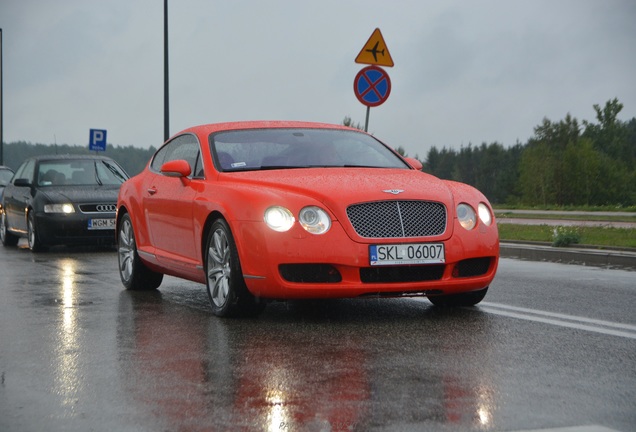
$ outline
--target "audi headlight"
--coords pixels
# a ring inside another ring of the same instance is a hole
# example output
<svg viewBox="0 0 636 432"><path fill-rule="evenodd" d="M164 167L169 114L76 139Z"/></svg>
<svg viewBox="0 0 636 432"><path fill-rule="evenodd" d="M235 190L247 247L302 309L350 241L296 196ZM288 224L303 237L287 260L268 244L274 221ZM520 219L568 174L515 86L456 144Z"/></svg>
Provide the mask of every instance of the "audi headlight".
<svg viewBox="0 0 636 432"><path fill-rule="evenodd" d="M299 222L301 225L307 232L318 235L326 233L331 228L331 220L328 214L324 210L319 207L313 206L304 207L300 212L299 217Z"/></svg>
<svg viewBox="0 0 636 432"><path fill-rule="evenodd" d="M48 204L44 205L44 212L47 213L57 213L70 214L75 212L73 205L69 203L66 203L62 204Z"/></svg>
<svg viewBox="0 0 636 432"><path fill-rule="evenodd" d="M294 225L295 219L291 212L287 209L283 207L279 206L273 206L265 210L264 216L264 220L269 227L274 230L280 232L284 232L289 230Z"/></svg>
<svg viewBox="0 0 636 432"><path fill-rule="evenodd" d="M479 218L486 226L490 226L492 223L493 219L490 210L486 204L482 203L481 202L478 206L478 212Z"/></svg>
<svg viewBox="0 0 636 432"><path fill-rule="evenodd" d="M475 226L477 221L476 218L476 214L472 207L467 204L462 203L457 206L457 214L458 220L462 227L467 230L472 230Z"/></svg>

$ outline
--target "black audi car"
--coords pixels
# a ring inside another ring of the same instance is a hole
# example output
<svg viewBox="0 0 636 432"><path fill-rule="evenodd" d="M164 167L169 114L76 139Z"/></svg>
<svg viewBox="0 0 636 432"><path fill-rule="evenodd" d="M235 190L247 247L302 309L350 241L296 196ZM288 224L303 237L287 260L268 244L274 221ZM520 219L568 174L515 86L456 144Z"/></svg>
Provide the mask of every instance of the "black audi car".
<svg viewBox="0 0 636 432"><path fill-rule="evenodd" d="M4 246L16 246L20 237L27 237L30 250L36 252L54 245L94 244L113 244L115 237L114 232L117 196L120 186L130 176L112 159L104 156L92 155L51 155L28 158L19 168L5 189L2 198L0 229L0 238Z"/></svg>

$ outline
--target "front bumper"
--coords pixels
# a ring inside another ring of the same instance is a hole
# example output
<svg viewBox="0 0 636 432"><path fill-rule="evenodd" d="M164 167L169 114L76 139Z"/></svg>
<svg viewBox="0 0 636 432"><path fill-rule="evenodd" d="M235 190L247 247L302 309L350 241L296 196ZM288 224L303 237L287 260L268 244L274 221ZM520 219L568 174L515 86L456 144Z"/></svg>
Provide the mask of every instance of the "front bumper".
<svg viewBox="0 0 636 432"><path fill-rule="evenodd" d="M330 232L322 236L315 236L299 231L284 233L276 233L266 228L261 223L239 223L238 233L236 237L244 278L249 290L255 295L266 298L337 298L365 296L407 296L441 294L453 294L478 290L488 287L495 275L499 256L499 244L496 226L468 231L454 229L455 234L446 240L432 240L445 246L445 263L439 264L392 266L371 266L369 259L369 245L384 242L388 240L356 242L349 237L338 223L334 223ZM391 243L406 242L410 243L427 242L421 239L394 239Z"/></svg>
<svg viewBox="0 0 636 432"><path fill-rule="evenodd" d="M36 213L36 231L40 241L45 245L64 245L87 244L95 244L102 245L115 243L115 229L89 229L89 220L94 219L115 219L115 212L110 213L94 214L89 215L81 213L65 214Z"/></svg>

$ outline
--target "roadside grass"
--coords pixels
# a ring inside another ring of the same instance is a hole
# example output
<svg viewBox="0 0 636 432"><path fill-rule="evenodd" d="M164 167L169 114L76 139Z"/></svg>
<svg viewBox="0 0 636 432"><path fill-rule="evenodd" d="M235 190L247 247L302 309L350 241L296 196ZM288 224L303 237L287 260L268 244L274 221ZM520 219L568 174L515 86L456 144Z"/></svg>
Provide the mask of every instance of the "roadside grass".
<svg viewBox="0 0 636 432"><path fill-rule="evenodd" d="M636 212L636 206L556 206L552 205L540 206L527 206L511 204L499 204L493 206L496 212L500 209L525 210L541 210L574 211L582 211L593 212L597 211L614 212Z"/></svg>
<svg viewBox="0 0 636 432"><path fill-rule="evenodd" d="M590 245L600 247L615 247L636 248L636 229L617 228L607 227L575 227L576 231L579 236L579 243L582 245ZM507 224L498 224L500 240L505 241L532 241L553 243L555 235L555 226L541 225L520 225L505 223Z"/></svg>
<svg viewBox="0 0 636 432"><path fill-rule="evenodd" d="M587 215L567 214L538 214L534 213L530 214L520 213L512 213L495 209L495 214L497 219L535 219L558 220L570 220L593 221L624 222L636 223L636 216L624 215L608 216L591 214Z"/></svg>

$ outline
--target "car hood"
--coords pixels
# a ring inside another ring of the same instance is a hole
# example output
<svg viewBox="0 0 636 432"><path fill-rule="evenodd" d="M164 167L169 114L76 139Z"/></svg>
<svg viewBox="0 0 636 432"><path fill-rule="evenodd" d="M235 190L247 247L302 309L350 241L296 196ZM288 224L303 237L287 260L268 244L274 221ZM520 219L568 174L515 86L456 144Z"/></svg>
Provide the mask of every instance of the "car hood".
<svg viewBox="0 0 636 432"><path fill-rule="evenodd" d="M40 189L40 193L45 196L53 202L61 202L65 201L77 203L92 202L109 202L116 203L119 187L116 185L107 185L105 186L68 186L58 187L54 186Z"/></svg>
<svg viewBox="0 0 636 432"><path fill-rule="evenodd" d="M255 171L227 174L226 179L250 184L259 187L274 188L283 193L296 193L311 197L320 201L338 214L337 208L341 210L352 204L371 201L392 200L427 200L440 202L451 208L453 204L452 194L444 181L420 171L412 170L368 168L304 168L298 169L263 171Z"/></svg>

